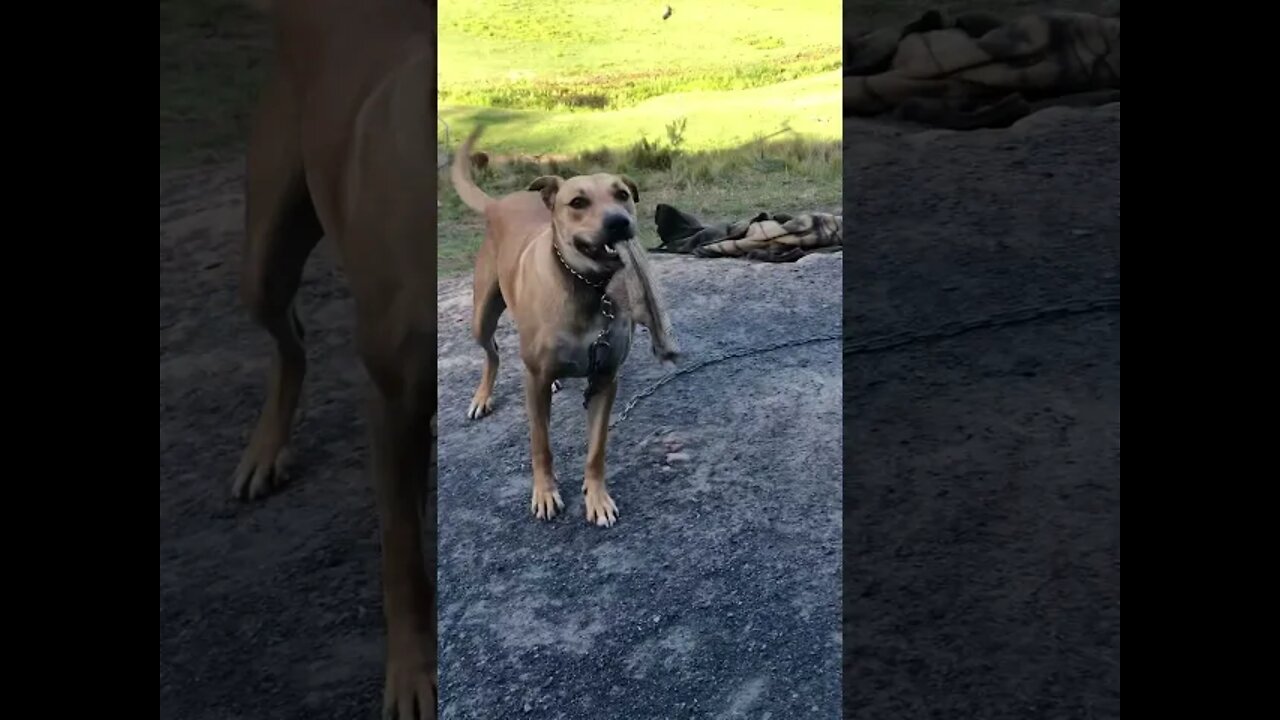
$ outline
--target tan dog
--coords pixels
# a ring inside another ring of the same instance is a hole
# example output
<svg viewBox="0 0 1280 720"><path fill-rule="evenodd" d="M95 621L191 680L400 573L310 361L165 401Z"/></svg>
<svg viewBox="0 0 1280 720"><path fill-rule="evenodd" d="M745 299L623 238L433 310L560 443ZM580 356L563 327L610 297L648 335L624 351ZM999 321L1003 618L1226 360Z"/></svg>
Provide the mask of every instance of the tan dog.
<svg viewBox="0 0 1280 720"><path fill-rule="evenodd" d="M518 331L531 440L533 475L531 510L538 519L552 519L563 506L552 464L549 431L550 401L561 377L586 377L589 442L583 486L586 520L600 526L613 526L619 512L605 485L605 459L609 418L617 390L616 374L629 353L635 322L649 327L655 355L667 362L675 359L677 353L636 238L635 204L640 196L636 184L624 176L601 174L563 178L545 175L533 181L528 190L493 199L476 186L470 176L470 153L479 128L457 150L450 179L463 202L486 217L486 233L475 260L473 295L473 335L486 354L482 376L467 413L474 420L491 413L499 357L494 335L501 313L510 308Z"/></svg>
<svg viewBox="0 0 1280 720"><path fill-rule="evenodd" d="M256 427L233 477L232 492L243 499L266 495L282 479L284 459L305 372L304 334L293 304L305 260L323 235L333 240L341 256L355 301L358 349L376 390L371 410L373 476L381 531L383 598L388 641L383 716L417 720L436 717L436 645L433 421L436 405L436 296L435 19L430 7L412 0L277 0L271 10L275 27L275 66L260 99L248 147L242 298L255 319L275 341L267 395Z"/></svg>

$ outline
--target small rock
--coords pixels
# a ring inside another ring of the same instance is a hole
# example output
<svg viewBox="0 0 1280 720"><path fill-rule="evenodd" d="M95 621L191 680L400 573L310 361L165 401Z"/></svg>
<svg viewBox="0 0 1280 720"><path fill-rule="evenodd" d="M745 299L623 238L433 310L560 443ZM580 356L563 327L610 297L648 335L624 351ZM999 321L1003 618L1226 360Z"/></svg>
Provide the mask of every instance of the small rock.
<svg viewBox="0 0 1280 720"><path fill-rule="evenodd" d="M676 452L666 454L666 462L669 464L677 462L686 462L690 460L689 454L682 452Z"/></svg>

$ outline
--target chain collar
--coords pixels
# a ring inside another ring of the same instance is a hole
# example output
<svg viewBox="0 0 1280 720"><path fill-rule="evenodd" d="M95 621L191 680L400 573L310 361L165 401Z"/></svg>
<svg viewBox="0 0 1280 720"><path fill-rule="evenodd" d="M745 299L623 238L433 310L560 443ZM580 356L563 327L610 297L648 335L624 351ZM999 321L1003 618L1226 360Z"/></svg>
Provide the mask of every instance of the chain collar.
<svg viewBox="0 0 1280 720"><path fill-rule="evenodd" d="M598 281L592 281L580 273L567 263L559 249L558 244L553 240L552 244L557 258L562 265L566 270L585 284L603 293L604 288L610 278Z"/></svg>

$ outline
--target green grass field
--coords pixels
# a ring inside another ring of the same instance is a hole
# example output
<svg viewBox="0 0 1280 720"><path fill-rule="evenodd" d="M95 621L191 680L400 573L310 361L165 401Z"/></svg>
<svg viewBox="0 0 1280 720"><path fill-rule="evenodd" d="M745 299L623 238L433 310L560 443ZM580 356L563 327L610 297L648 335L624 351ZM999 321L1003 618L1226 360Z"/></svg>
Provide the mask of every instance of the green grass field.
<svg viewBox="0 0 1280 720"><path fill-rule="evenodd" d="M650 246L658 243L652 221L654 204L665 201L711 222L740 219L760 211L834 210L840 206L841 180L841 5L839 0L703 0L693 3L672 2L672 17L662 20L665 2L581 4L564 0L493 0L442 3L439 13L440 144L456 143L479 122L487 127L478 149L497 155L559 157L551 166L520 162L485 171L476 179L491 195L518 189L541 173L626 172L641 185L641 240ZM445 182L441 187L441 275L465 272L482 234L481 223Z"/></svg>
<svg viewBox="0 0 1280 720"><path fill-rule="evenodd" d="M772 85L735 91L686 91L650 98L620 109L592 111L493 108L470 106L440 106L440 118L450 126L452 139L456 140L479 121L490 127L483 140L485 151L507 154L574 154L602 147L624 147L644 138L652 140L665 138L667 124L684 120L684 148L690 151L731 148L773 134L829 140L840 138L841 77L837 70Z"/></svg>
<svg viewBox="0 0 1280 720"><path fill-rule="evenodd" d="M443 2L439 10L439 90L441 118L455 133L480 121L494 127L485 139L486 149L501 153L570 154L605 146L621 148L642 138L661 138L668 123L685 120L684 151L732 148L771 133L830 140L840 137L841 3L837 0L703 0L686 4L675 2L671 18L663 19L664 2L582 4L565 0L493 0L469 2Z"/></svg>
<svg viewBox="0 0 1280 720"><path fill-rule="evenodd" d="M672 0L674 13L666 21L661 17L666 3L653 1L581 3L568 0L458 0L442 2L438 11L440 104L529 109L608 109L628 106L647 99L680 92L755 88L839 69L841 60L840 0Z"/></svg>

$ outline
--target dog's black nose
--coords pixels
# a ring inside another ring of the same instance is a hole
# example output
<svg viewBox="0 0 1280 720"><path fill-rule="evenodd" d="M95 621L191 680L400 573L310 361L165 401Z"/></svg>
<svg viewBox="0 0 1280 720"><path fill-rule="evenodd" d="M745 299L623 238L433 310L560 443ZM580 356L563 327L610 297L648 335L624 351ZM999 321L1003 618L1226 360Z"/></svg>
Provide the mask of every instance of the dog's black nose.
<svg viewBox="0 0 1280 720"><path fill-rule="evenodd" d="M627 215L619 213L613 213L606 216L604 220L604 228L608 237L612 240L621 240L630 239L634 234L633 225L632 221Z"/></svg>

